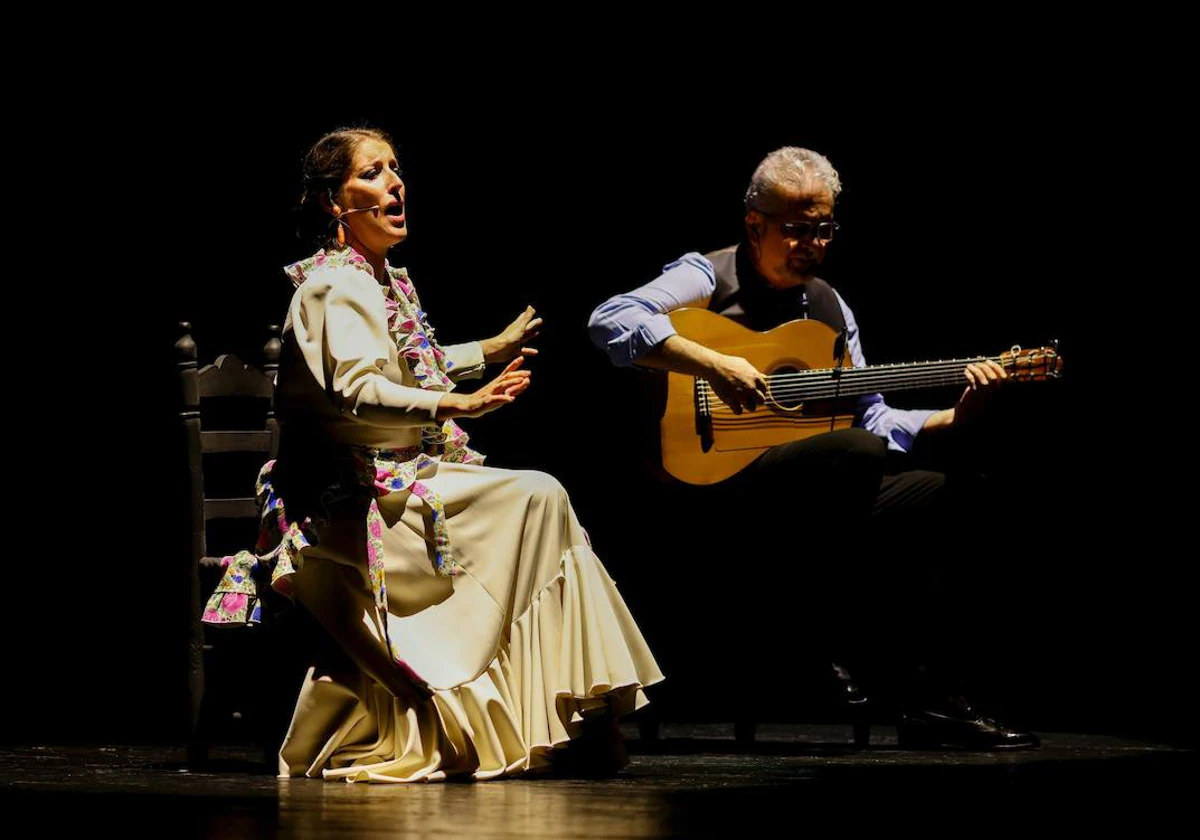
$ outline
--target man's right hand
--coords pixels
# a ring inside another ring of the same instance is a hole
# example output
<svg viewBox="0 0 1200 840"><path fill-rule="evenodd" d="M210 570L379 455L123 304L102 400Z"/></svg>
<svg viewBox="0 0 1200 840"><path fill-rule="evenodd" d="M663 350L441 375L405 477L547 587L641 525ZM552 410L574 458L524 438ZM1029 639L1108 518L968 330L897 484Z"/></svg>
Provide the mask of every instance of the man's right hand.
<svg viewBox="0 0 1200 840"><path fill-rule="evenodd" d="M745 410L753 411L766 400L767 386L764 375L745 359L740 357L714 353L707 378L712 388L720 399L736 414L741 414Z"/></svg>
<svg viewBox="0 0 1200 840"><path fill-rule="evenodd" d="M705 379L720 400L736 414L740 414L745 410L754 410L766 400L767 386L764 375L744 358L723 354L677 334L672 335L645 354L637 363L644 366L672 371Z"/></svg>

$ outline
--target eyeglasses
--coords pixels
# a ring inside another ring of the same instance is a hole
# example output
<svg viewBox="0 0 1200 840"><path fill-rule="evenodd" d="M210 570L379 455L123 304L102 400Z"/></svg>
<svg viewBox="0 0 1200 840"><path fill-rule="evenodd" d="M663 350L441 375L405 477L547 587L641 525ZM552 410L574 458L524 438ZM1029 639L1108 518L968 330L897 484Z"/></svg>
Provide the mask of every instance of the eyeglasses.
<svg viewBox="0 0 1200 840"><path fill-rule="evenodd" d="M833 220L825 220L821 221L801 221L781 222L778 227L785 238L797 240L807 240L811 238L824 242L830 242L841 226Z"/></svg>

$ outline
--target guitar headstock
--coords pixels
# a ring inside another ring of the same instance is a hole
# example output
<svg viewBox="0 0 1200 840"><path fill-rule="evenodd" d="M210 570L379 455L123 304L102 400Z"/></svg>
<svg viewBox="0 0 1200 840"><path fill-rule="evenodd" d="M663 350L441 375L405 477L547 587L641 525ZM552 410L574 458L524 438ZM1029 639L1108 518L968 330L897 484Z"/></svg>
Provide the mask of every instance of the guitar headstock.
<svg viewBox="0 0 1200 840"><path fill-rule="evenodd" d="M1060 378L1063 366L1063 360L1056 342L1054 346L1029 349L1022 349L1019 345L1015 345L1008 351L1001 354L1001 364L1010 377L1019 381L1036 381Z"/></svg>

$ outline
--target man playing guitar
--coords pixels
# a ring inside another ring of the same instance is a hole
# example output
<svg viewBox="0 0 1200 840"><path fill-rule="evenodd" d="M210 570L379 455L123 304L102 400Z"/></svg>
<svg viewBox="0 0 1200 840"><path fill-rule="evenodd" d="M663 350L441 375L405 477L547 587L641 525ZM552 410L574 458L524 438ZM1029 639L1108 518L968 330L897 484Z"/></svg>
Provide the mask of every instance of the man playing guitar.
<svg viewBox="0 0 1200 840"><path fill-rule="evenodd" d="M970 427L995 390L1011 376L1002 359L968 359L952 373L965 387L955 406L939 410L904 410L890 407L879 393L840 392L839 369L865 368L856 320L841 296L816 273L837 230L833 207L841 187L838 174L824 155L787 146L769 154L757 167L745 196L744 235L740 244L705 255L691 252L666 266L661 276L641 288L610 298L595 309L588 324L592 340L618 367L634 364L686 376L681 432L685 456L672 463L665 415L662 452L667 471L692 484L711 484L750 524L746 553L762 559L747 570L763 569L808 617L804 631L819 650L844 664L859 623L845 615L845 603L830 605L822 589L845 585L847 568L862 573L864 559L907 573L928 574L929 528L954 515L944 473L926 470L891 471L889 453L908 453L918 435L936 436L953 427ZM898 731L902 745L1000 749L1038 746L1037 735L1010 728L975 711L961 696L953 679L955 651L933 608L912 612L923 629L913 634ZM763 371L737 351L740 338L802 319L828 338L829 359L793 359L777 371ZM808 426L805 433L770 437L802 412L782 396L816 367L832 385L822 396L852 395L848 409L830 411L830 430L814 427L811 415L792 426ZM688 307L717 314L738 324L729 341L705 340L704 328L681 334ZM861 704L862 696L841 663L834 666L849 701ZM734 450L750 451L731 468L706 469ZM760 444L742 443L732 435L739 425L762 435ZM1058 359L1038 362L1041 375L1056 375ZM878 373L885 386L895 371ZM865 728L855 738L866 741Z"/></svg>

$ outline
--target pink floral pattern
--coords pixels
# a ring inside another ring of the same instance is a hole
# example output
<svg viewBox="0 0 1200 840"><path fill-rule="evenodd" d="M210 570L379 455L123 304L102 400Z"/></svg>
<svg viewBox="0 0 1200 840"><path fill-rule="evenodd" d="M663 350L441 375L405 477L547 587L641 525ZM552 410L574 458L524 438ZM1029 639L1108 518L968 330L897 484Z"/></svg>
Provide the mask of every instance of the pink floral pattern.
<svg viewBox="0 0 1200 840"><path fill-rule="evenodd" d="M268 587L289 598L292 594L291 577L301 566L301 549L315 543L311 522L297 523L288 520L283 502L274 489L271 476L276 461L270 460L261 468L256 483L256 493L261 513L258 537L254 552L244 550L221 559L225 571L202 615L202 622L217 625L261 623L262 618L261 587ZM244 600L230 596L243 596Z"/></svg>
<svg viewBox="0 0 1200 840"><path fill-rule="evenodd" d="M367 511L367 569L377 608L387 614L387 595L382 534L385 525L376 500L392 493L408 491L421 500L431 512L435 569L439 575L456 576L460 570L452 551L442 497L427 484L418 480L419 473L435 468L437 460L481 465L486 457L469 447L469 435L451 419L422 429L422 444L399 451L349 446L359 488L372 496ZM290 598L292 590L290 579L302 566L302 549L316 543L315 530L310 519L300 523L288 519L283 499L276 493L271 478L274 460L261 469L256 487L262 512L259 535L254 554L245 550L223 560L226 572L203 613L203 622L214 624L258 623L261 619L260 587L266 586ZM419 387L447 392L456 387L448 374L451 365L437 340L405 268L386 266L391 284L379 287L385 298L389 332ZM298 287L314 270L351 266L375 275L363 256L349 248L339 251L322 251L284 269ZM388 644L399 665L405 665L389 639Z"/></svg>

